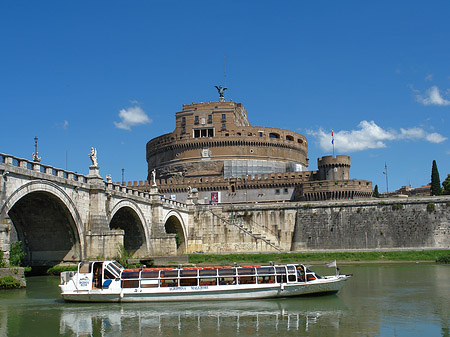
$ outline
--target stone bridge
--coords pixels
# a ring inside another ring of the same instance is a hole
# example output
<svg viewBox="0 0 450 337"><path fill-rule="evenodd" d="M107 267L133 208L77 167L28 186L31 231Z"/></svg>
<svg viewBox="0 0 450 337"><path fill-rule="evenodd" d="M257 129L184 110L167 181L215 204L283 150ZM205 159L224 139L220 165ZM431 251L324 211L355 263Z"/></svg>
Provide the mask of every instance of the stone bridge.
<svg viewBox="0 0 450 337"><path fill-rule="evenodd" d="M100 258L117 256L120 245L135 257L147 257L155 255L174 255L187 253L187 240L192 209L188 205L160 197L155 185L150 192L145 192L104 180L99 174L99 167L90 166L88 176L56 168L10 155L0 153L0 244L5 252L9 252L9 237L11 241L20 240L26 251L26 264L31 265L49 265L65 261L78 261L89 258Z"/></svg>
<svg viewBox="0 0 450 337"><path fill-rule="evenodd" d="M432 197L353 200L323 202L287 202L224 204L207 205L193 192L185 204L161 197L156 186L151 186L150 192L144 192L135 186L115 184L100 177L98 166L91 166L87 176L0 153L0 247L5 253L9 252L9 241L21 240L27 253L26 263L31 266L52 265L64 261L73 262L91 258L111 258L118 255L118 248L122 246L128 253L137 258L166 255L176 255L201 251L208 253L335 250L384 249L450 248L450 196Z"/></svg>

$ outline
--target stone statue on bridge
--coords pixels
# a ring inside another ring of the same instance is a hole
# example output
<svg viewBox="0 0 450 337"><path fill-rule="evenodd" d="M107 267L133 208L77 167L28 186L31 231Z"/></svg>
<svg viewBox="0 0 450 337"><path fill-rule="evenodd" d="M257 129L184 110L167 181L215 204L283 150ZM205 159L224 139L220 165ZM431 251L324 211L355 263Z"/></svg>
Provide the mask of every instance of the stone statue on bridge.
<svg viewBox="0 0 450 337"><path fill-rule="evenodd" d="M156 170L152 170L151 174L152 178L152 186L157 186L156 181Z"/></svg>
<svg viewBox="0 0 450 337"><path fill-rule="evenodd" d="M97 167L98 167L97 156L97 152L96 148L92 147L91 146L91 151L89 155L90 158L92 162L92 166Z"/></svg>

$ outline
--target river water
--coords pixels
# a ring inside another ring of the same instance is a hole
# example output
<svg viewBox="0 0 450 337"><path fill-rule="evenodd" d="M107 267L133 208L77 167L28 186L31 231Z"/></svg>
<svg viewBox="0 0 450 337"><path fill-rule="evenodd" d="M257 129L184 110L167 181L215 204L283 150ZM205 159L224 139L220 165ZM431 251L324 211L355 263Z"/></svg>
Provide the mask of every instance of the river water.
<svg viewBox="0 0 450 337"><path fill-rule="evenodd" d="M22 290L0 291L0 336L154 336L367 336L450 336L450 265L421 264L366 264L341 266L341 272L354 274L337 295L284 299L179 303L152 303L102 304L66 303L59 298L58 277L29 277L27 289ZM311 269L323 274L331 274L334 270L319 266Z"/></svg>

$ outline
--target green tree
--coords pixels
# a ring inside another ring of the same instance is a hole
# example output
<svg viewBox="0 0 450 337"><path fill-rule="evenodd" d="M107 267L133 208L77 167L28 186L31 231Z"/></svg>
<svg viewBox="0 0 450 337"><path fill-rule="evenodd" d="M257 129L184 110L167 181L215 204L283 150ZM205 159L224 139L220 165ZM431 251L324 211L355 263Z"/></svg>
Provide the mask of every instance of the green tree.
<svg viewBox="0 0 450 337"><path fill-rule="evenodd" d="M378 198L380 198L380 195L378 189L378 185L375 185L375 187L373 191L373 197Z"/></svg>
<svg viewBox="0 0 450 337"><path fill-rule="evenodd" d="M441 195L442 189L441 191L439 173L437 167L436 161L434 159L432 164L431 181L431 195L434 196Z"/></svg>
<svg viewBox="0 0 450 337"><path fill-rule="evenodd" d="M448 174L446 179L442 182L443 190L443 194L450 195L450 174Z"/></svg>
<svg viewBox="0 0 450 337"><path fill-rule="evenodd" d="M9 257L10 266L22 266L22 264L23 260L26 255L23 248L22 243L21 241L19 241L11 243L10 248L10 259Z"/></svg>

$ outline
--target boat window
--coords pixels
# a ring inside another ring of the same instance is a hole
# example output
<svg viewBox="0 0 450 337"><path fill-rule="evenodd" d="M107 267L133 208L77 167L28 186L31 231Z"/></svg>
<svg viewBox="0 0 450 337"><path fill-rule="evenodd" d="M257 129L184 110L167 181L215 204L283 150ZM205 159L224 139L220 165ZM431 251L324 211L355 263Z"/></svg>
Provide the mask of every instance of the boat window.
<svg viewBox="0 0 450 337"><path fill-rule="evenodd" d="M255 284L256 282L256 277L254 276L240 276L239 279L239 284Z"/></svg>
<svg viewBox="0 0 450 337"><path fill-rule="evenodd" d="M123 278L121 279L126 279L139 278L139 271L123 271L121 277Z"/></svg>
<svg viewBox="0 0 450 337"><path fill-rule="evenodd" d="M122 280L121 283L121 287L124 288L138 288L139 286L139 280Z"/></svg>
<svg viewBox="0 0 450 337"><path fill-rule="evenodd" d="M92 268L92 262L81 262L79 267L80 273L90 273L92 269L91 266Z"/></svg>
<svg viewBox="0 0 450 337"><path fill-rule="evenodd" d="M212 269L210 270L199 270L199 276L215 276L217 275L217 271L216 269Z"/></svg>
<svg viewBox="0 0 450 337"><path fill-rule="evenodd" d="M114 271L117 275L120 275L120 270L124 268L121 268L117 267L115 263L111 263L109 264L108 264L107 268L109 268Z"/></svg>
<svg viewBox="0 0 450 337"><path fill-rule="evenodd" d="M295 266L291 265L288 265L287 267L288 273L294 273L295 275Z"/></svg>
<svg viewBox="0 0 450 337"><path fill-rule="evenodd" d="M234 277L220 277L219 280L219 285L231 285L236 284L236 278Z"/></svg>
<svg viewBox="0 0 450 337"><path fill-rule="evenodd" d="M159 272L157 271L144 271L142 272L141 273L141 278L158 278L159 274Z"/></svg>
<svg viewBox="0 0 450 337"><path fill-rule="evenodd" d="M271 283L275 283L275 276L273 275L269 275L267 276L258 276L258 278L257 279L259 284Z"/></svg>
<svg viewBox="0 0 450 337"><path fill-rule="evenodd" d="M120 271L118 271L115 269L113 267L110 263L109 265L107 265L105 269L115 277L119 277L120 275Z"/></svg>
<svg viewBox="0 0 450 337"><path fill-rule="evenodd" d="M113 261L112 264L120 270L124 269L124 268L121 264L116 261Z"/></svg>
<svg viewBox="0 0 450 337"><path fill-rule="evenodd" d="M286 283L287 281L286 274L282 274L284 275L277 275L276 277L277 283Z"/></svg>
<svg viewBox="0 0 450 337"><path fill-rule="evenodd" d="M255 268L239 268L238 270L238 274L241 275L251 275L255 274Z"/></svg>
<svg viewBox="0 0 450 337"><path fill-rule="evenodd" d="M196 277L197 275L197 270L181 270L180 273L180 277Z"/></svg>
<svg viewBox="0 0 450 337"><path fill-rule="evenodd" d="M276 269L276 273L279 274L286 274L286 268L284 267L275 267Z"/></svg>
<svg viewBox="0 0 450 337"><path fill-rule="evenodd" d="M163 287L178 287L178 279L161 279L161 283L160 286Z"/></svg>
<svg viewBox="0 0 450 337"><path fill-rule="evenodd" d="M296 275L294 274L289 274L288 277L289 282L296 282L297 280Z"/></svg>
<svg viewBox="0 0 450 337"><path fill-rule="evenodd" d="M197 286L197 279L196 277L194 278L181 278L180 281L180 286Z"/></svg>
<svg viewBox="0 0 450 337"><path fill-rule="evenodd" d="M161 278L171 278L178 277L178 271L176 270L172 270L174 271L161 271Z"/></svg>
<svg viewBox="0 0 450 337"><path fill-rule="evenodd" d="M260 267L262 268L257 268L257 271L258 275L270 274L274 274L275 271L273 267Z"/></svg>
<svg viewBox="0 0 450 337"><path fill-rule="evenodd" d="M199 285L202 286L216 285L217 283L217 279L215 278L201 278L199 281Z"/></svg>
<svg viewBox="0 0 450 337"><path fill-rule="evenodd" d="M235 269L231 269L232 268L228 269L222 269L218 270L219 276L228 276L235 275Z"/></svg>
<svg viewBox="0 0 450 337"><path fill-rule="evenodd" d="M156 279L143 279L145 280L141 280L141 285L140 283L141 288L147 288L158 287L159 283L160 282Z"/></svg>
<svg viewBox="0 0 450 337"><path fill-rule="evenodd" d="M104 272L104 279L115 279L116 277L112 272L107 269L105 269Z"/></svg>

